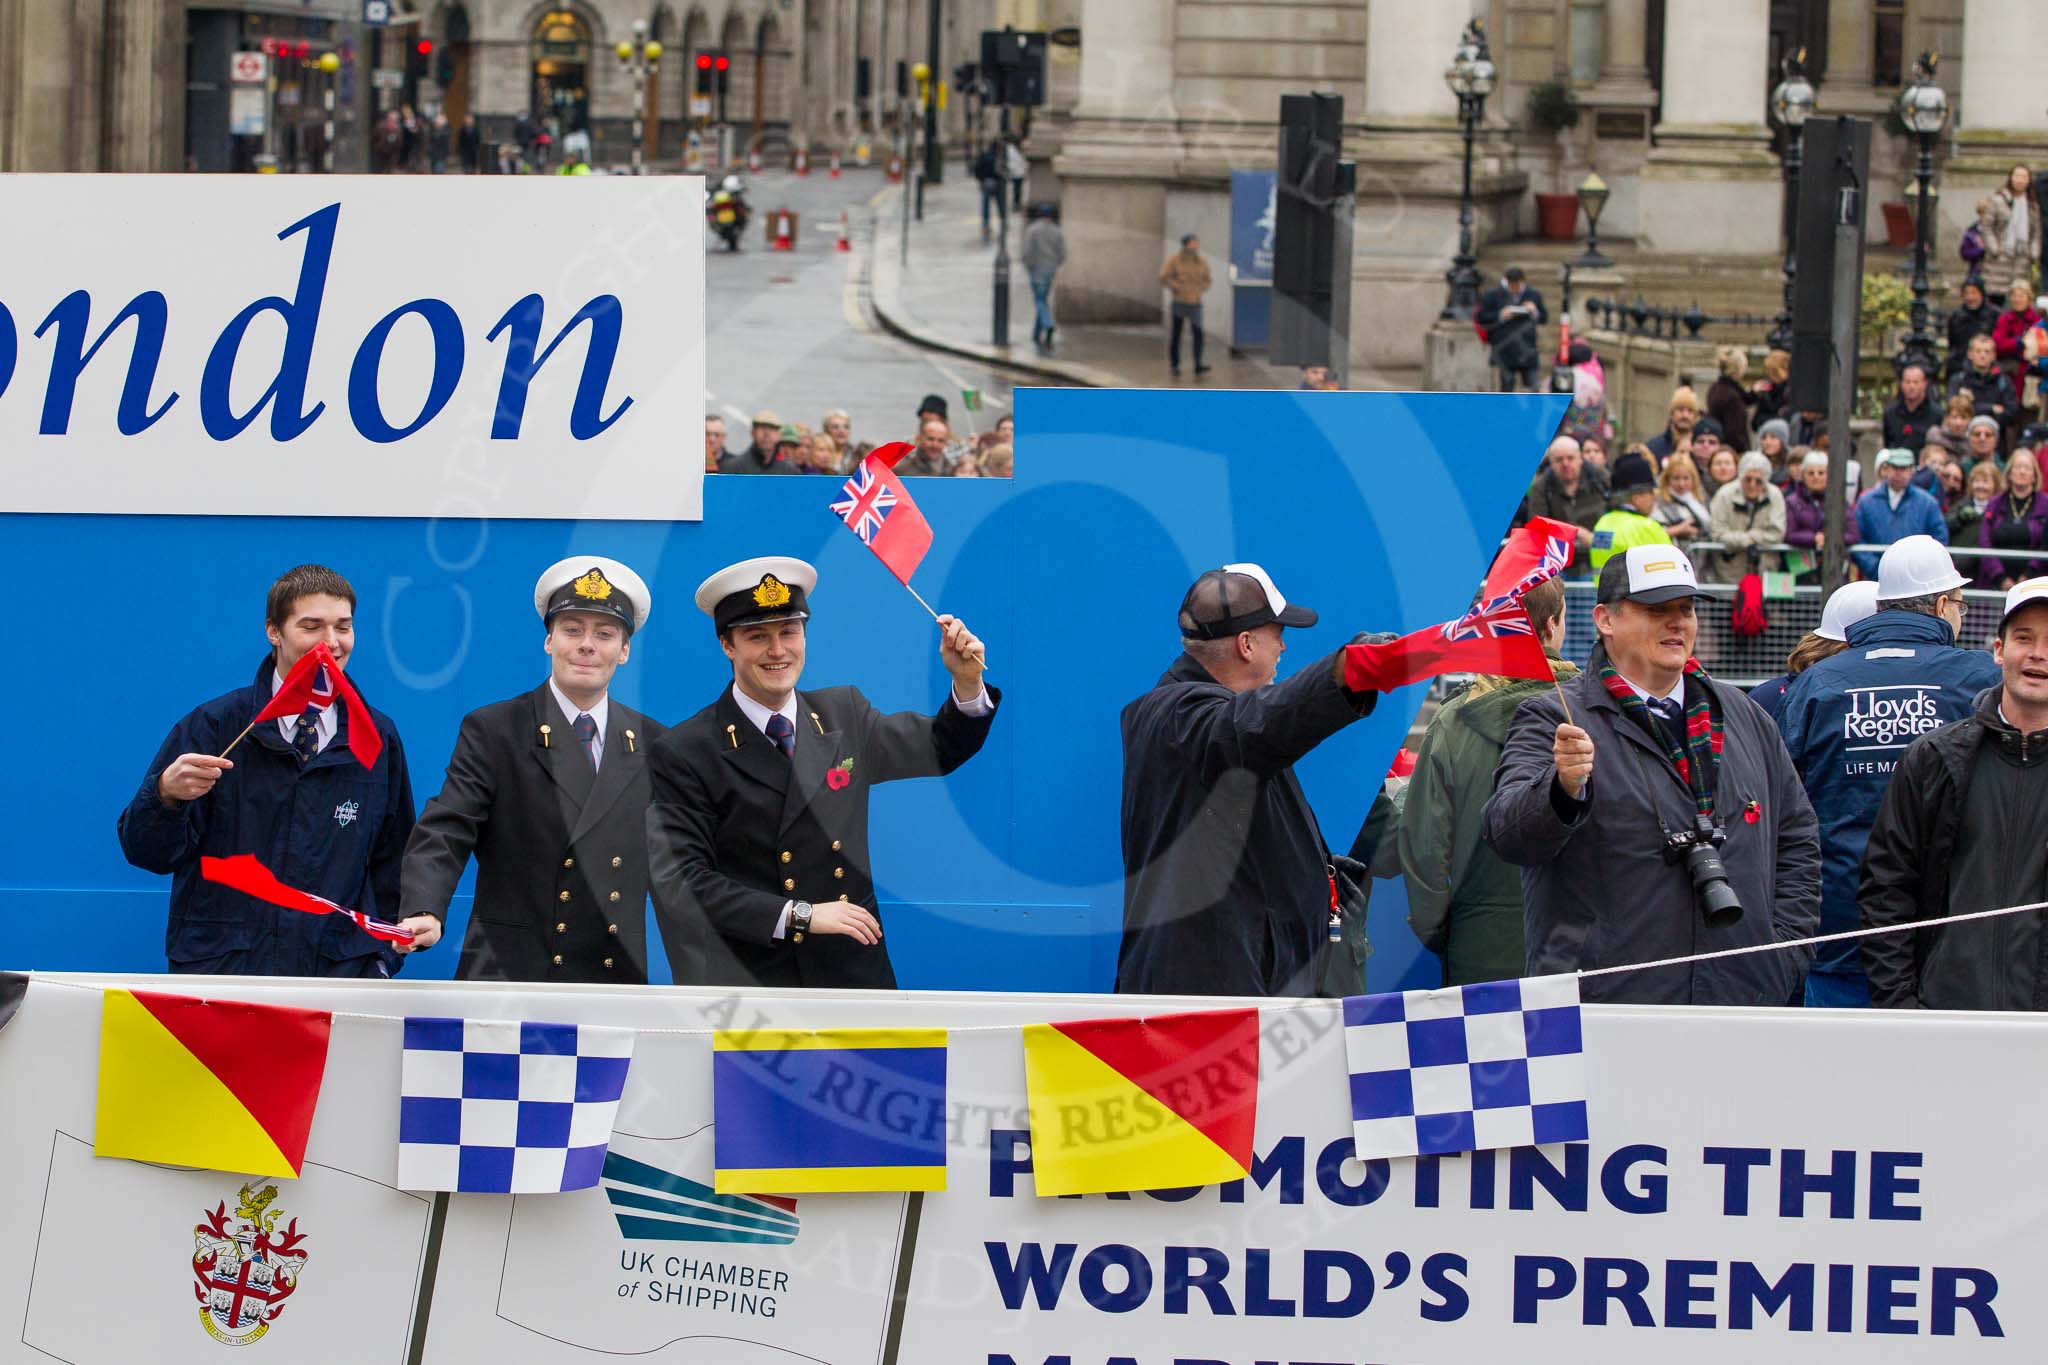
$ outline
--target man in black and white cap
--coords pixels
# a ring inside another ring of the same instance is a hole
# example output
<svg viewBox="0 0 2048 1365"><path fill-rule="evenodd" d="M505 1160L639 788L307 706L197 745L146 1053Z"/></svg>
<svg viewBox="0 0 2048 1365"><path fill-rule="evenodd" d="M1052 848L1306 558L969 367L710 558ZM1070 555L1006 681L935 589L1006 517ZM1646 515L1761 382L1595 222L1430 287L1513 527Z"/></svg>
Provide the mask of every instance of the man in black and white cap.
<svg viewBox="0 0 2048 1365"><path fill-rule="evenodd" d="M869 789L882 781L947 774L980 750L1001 696L983 683L983 646L959 620L942 614L940 654L953 684L937 715L881 713L851 685L799 692L816 569L799 559L766 556L737 563L706 578L695 594L733 668L733 680L708 707L673 729L653 751L653 803L648 819L655 903L678 984L895 988L867 851Z"/></svg>
<svg viewBox="0 0 2048 1365"><path fill-rule="evenodd" d="M1341 649L1275 685L1286 629L1314 626L1317 613L1284 597L1263 567L1240 562L1205 572L1188 589L1177 616L1182 652L1155 685L1122 711L1124 769L1121 826L1126 882L1117 989L1124 992L1230 995L1314 994L1329 939L1337 869L1291 765L1331 735L1371 711L1376 694L1345 689Z"/></svg>
<svg viewBox="0 0 2048 1365"><path fill-rule="evenodd" d="M471 855L478 864L475 900L457 969L458 979L642 984L646 979L648 750L665 728L611 696L611 685L651 611L651 596L640 576L616 560L583 554L556 562L535 583L534 606L544 625L543 649L551 661L550 677L528 693L480 708L464 718L440 793L428 802L406 849L400 884L403 913L444 916Z"/></svg>
<svg viewBox="0 0 2048 1365"><path fill-rule="evenodd" d="M1484 837L1501 859L1522 868L1528 975L1540 975L1640 963L1727 948L1809 938L1818 924L1820 856L1815 814L1774 724L1744 691L1709 678L1694 660L1699 589L1690 560L1669 545L1638 545L1608 560L1599 574L1593 618L1600 639L1584 675L1525 701L1515 713L1484 817ZM1782 1006L1793 1000L1812 954L1811 948L1788 948L1706 962L1588 978L1581 987L1588 1001Z"/></svg>

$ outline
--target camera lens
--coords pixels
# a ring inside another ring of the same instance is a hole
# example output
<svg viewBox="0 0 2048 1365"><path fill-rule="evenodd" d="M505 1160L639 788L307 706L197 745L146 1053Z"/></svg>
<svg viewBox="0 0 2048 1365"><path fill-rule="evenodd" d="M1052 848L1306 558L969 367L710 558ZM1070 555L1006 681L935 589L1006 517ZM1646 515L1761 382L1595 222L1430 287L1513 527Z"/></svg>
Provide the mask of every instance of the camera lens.
<svg viewBox="0 0 2048 1365"><path fill-rule="evenodd" d="M1743 907L1729 882L1726 869L1716 850L1710 844L1696 843L1686 851L1686 863L1704 919L1710 927L1721 928L1728 927L1739 921L1743 914Z"/></svg>

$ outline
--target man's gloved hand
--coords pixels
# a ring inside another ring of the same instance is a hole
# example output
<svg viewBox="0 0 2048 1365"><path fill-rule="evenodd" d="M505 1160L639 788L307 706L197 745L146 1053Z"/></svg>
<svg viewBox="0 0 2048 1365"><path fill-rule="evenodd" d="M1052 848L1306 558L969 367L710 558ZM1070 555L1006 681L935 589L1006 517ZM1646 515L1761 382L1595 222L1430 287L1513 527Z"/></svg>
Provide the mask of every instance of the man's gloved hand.
<svg viewBox="0 0 2048 1365"><path fill-rule="evenodd" d="M1346 645L1379 645L1392 642L1400 638L1399 633L1383 631L1362 631L1354 636ZM1335 679L1339 686L1344 686L1346 680L1345 651L1341 649L1335 653L1334 671Z"/></svg>

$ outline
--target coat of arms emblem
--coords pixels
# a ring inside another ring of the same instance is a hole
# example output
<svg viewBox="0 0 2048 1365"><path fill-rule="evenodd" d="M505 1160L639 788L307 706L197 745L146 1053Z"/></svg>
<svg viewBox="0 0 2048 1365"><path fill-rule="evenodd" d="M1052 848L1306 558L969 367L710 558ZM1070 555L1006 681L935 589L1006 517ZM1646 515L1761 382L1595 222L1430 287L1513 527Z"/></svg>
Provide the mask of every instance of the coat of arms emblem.
<svg viewBox="0 0 2048 1365"><path fill-rule="evenodd" d="M274 1227L282 1211L271 1206L278 1196L276 1185L265 1185L258 1193L243 1185L231 1216L224 1200L194 1229L196 1248L192 1263L202 1326L216 1341L231 1345L250 1344L262 1337L282 1313L285 1300L295 1291L308 1256L294 1217L280 1235Z"/></svg>

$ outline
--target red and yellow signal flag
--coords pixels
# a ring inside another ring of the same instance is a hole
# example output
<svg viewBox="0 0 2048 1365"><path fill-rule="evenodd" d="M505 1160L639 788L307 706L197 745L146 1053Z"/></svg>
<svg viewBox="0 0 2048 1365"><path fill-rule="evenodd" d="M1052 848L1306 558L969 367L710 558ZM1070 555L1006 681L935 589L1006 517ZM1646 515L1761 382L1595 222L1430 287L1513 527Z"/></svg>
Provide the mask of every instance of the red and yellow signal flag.
<svg viewBox="0 0 2048 1365"><path fill-rule="evenodd" d="M1259 1076L1258 1010L1247 1008L1025 1026L1023 1032L1035 1191L1044 1196L1191 1187L1247 1176L1252 1157Z"/></svg>
<svg viewBox="0 0 2048 1365"><path fill-rule="evenodd" d="M94 1154L242 1174L297 1177L300 1173L329 1048L331 1016L323 1011L109 988L103 996Z"/></svg>

